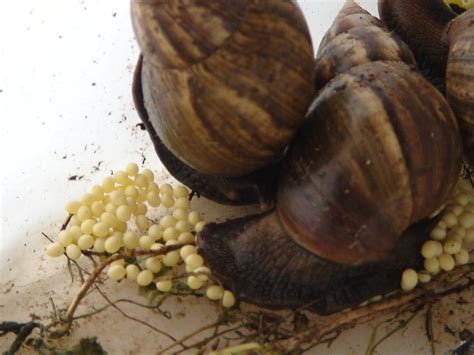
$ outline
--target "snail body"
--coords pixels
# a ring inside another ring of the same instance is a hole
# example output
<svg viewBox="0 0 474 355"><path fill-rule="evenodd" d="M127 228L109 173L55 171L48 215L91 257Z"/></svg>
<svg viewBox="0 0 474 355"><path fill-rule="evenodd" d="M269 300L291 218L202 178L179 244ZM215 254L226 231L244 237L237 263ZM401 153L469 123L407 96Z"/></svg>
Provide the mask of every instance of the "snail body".
<svg viewBox="0 0 474 355"><path fill-rule="evenodd" d="M408 229L434 212L447 198L457 179L461 156L459 132L453 112L442 95L414 69L414 59L408 54L406 46L373 20L362 19L361 26L354 22L345 30L333 36L342 22L348 23L347 17L365 12L352 1L348 1L338 17L319 51L318 62L332 63L316 71L326 82L311 105L305 122L283 162L279 177L276 209L271 212L221 224L211 224L201 234L198 240L202 254L215 273L227 286L244 299L271 307L298 307L310 303L318 313L326 313L357 304L370 297L397 288L401 271L407 267L416 267L419 260L414 245L423 241L426 224ZM344 69L337 67L337 61L330 62L335 43L347 49ZM372 61L370 52L362 49L382 47L384 43L393 49Z"/></svg>
<svg viewBox="0 0 474 355"><path fill-rule="evenodd" d="M441 83L441 87L453 109L459 122L463 138L465 158L470 165L474 167L474 81L472 77L474 70L474 9L467 10L462 15L458 15L453 11L441 0L379 0L379 10L381 17L388 27L401 36L410 46L414 52L418 62L422 64L435 81Z"/></svg>
<svg viewBox="0 0 474 355"><path fill-rule="evenodd" d="M132 18L135 31L143 56L143 64L140 71L143 102L151 127L170 153L197 174L227 178L236 178L250 175L278 161L303 120L313 94L312 85L314 62L311 39L301 11L295 2L284 0L206 1L202 0L144 1L133 0L132 5Z"/></svg>

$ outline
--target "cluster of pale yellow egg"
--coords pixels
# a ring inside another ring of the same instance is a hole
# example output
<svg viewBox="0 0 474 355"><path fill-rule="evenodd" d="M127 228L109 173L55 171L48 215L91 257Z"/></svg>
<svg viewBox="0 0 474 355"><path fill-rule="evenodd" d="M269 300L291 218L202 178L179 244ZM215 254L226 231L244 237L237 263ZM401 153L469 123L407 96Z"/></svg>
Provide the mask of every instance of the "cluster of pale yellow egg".
<svg viewBox="0 0 474 355"><path fill-rule="evenodd" d="M211 279L211 271L204 264L203 258L199 255L195 246L195 235L203 229L205 224L199 212L190 209L189 190L184 186L173 187L166 183L159 186L155 183L153 171L147 169L139 170L137 164L129 163L124 171L116 171L113 176L105 178L101 185L95 185L77 201L69 201L64 208L71 216L67 229L60 232L57 241L47 246L47 255L57 257L65 254L75 261L82 256L84 251L92 251L106 255L114 255L126 250L136 250L153 252L170 245L186 244L178 250L170 251L163 255L148 255L136 258L129 264L123 258L114 262L107 269L108 278L118 281L124 279L133 280L141 286L148 286L153 283L160 292L169 292L173 290L175 280L167 273L159 273L166 268L173 270L172 275L178 275L183 264L187 274L186 285L193 290L206 289L205 293L210 300L219 300L224 307L232 307L235 303L235 298L231 291L225 290ZM157 223L153 223L147 216L150 208L155 208L163 206L167 212Z"/></svg>
<svg viewBox="0 0 474 355"><path fill-rule="evenodd" d="M425 283L429 282L432 276L437 274L442 271L447 272L453 270L456 265L463 265L468 263L470 258L469 251L469 247L474 243L474 190L471 184L465 180L460 180L455 187L453 194L443 210L442 215L437 224L431 232L430 239L424 243L421 249L421 253L424 259L424 270L417 272L412 269L408 269L403 272L401 282L402 289L408 291L413 289L417 286L418 282Z"/></svg>

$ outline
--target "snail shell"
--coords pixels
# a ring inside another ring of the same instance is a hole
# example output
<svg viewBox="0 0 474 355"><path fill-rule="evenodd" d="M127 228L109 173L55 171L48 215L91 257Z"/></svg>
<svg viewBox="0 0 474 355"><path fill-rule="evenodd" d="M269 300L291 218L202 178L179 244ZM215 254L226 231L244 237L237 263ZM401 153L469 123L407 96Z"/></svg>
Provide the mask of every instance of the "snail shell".
<svg viewBox="0 0 474 355"><path fill-rule="evenodd" d="M446 75L446 96L459 120L465 148L465 156L471 167L474 167L474 9L466 12L454 20L447 28L449 48L449 52Z"/></svg>
<svg viewBox="0 0 474 355"><path fill-rule="evenodd" d="M314 59L311 40L307 26L301 11L295 2L287 0L249 0L231 1L183 0L132 0L132 16L135 32L144 57L142 72L142 85L145 105L151 124L164 145L179 159L200 173L228 177L242 176L258 170L279 159L303 120L312 97L312 81L314 70Z"/></svg>
<svg viewBox="0 0 474 355"><path fill-rule="evenodd" d="M419 256L413 247L424 239L426 224L407 230L409 226L424 219L444 203L456 181L460 166L461 154L459 131L453 112L440 92L411 67L401 61L377 61L358 64L373 40L375 49L386 41L392 45L400 42L392 38L390 33L382 30L385 36L358 35L357 40L359 51L354 51L353 67L337 75L341 70L334 68L335 77L321 90L311 106L307 118L284 161L280 174L276 211L221 224L211 224L198 238L201 252L218 277L244 299L272 307L300 306L312 303L316 312L327 313L356 304L367 298L399 287L399 276L403 268L416 266ZM339 37L354 41L344 32L325 42L329 49L332 43L344 43ZM349 0L343 10L347 17L353 11L362 11ZM406 47L400 46L397 52L403 59ZM333 54L321 48L321 58ZM364 25L366 35L375 32ZM344 20L343 14L335 22Z"/></svg>
<svg viewBox="0 0 474 355"><path fill-rule="evenodd" d="M446 91L446 95L457 117L463 137L465 159L474 167L474 81L473 77L474 69L474 10L469 10L458 17L442 0L379 0L379 10L381 17L388 27L402 37L414 52L418 62L425 68L425 72Z"/></svg>
<svg viewBox="0 0 474 355"><path fill-rule="evenodd" d="M133 98L137 112L143 123L154 145L157 154L161 162L171 175L176 179L190 188L196 194L207 198L219 203L229 205L246 205L259 203L262 210L266 210L274 203L276 188L276 181L278 164L272 164L259 171L243 177L233 178L227 178L218 176L202 174L182 162L174 155L170 151L163 143L154 129L147 111L144 105L144 101L142 87L142 69L143 57L140 55L135 71L132 88Z"/></svg>

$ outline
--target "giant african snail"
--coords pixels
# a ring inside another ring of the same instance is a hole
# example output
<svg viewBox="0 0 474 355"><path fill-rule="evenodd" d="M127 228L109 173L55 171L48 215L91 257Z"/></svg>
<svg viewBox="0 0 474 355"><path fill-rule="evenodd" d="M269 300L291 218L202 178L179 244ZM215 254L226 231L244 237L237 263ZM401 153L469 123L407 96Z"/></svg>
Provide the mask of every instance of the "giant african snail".
<svg viewBox="0 0 474 355"><path fill-rule="evenodd" d="M379 0L379 11L382 18L389 28L398 33L410 46L414 52L417 60L435 80L445 84L446 96L459 121L464 143L464 154L467 161L474 167L474 8L458 16L441 0Z"/></svg>
<svg viewBox="0 0 474 355"><path fill-rule="evenodd" d="M461 156L460 138L454 114L443 96L413 68L414 60L403 43L395 38L367 13L352 1L348 1L328 33L318 56L318 76L327 82L311 105L307 118L287 156L280 171L276 210L264 214L207 226L198 239L201 252L217 276L242 299L272 307L298 307L310 303L317 312L332 312L399 287L400 272L405 268L416 266L419 259L415 245L424 239L423 225L406 231L409 226L426 218L446 200L458 176Z"/></svg>
<svg viewBox="0 0 474 355"><path fill-rule="evenodd" d="M274 173L265 171L266 167L279 160L303 120L313 95L314 59L310 35L302 13L294 0L241 0L237 1L179 0L132 0L132 16L134 28L143 56L143 63L139 62L134 89L137 107L154 141L159 155L172 174L198 192L223 203L246 203L262 197L261 189L268 189Z"/></svg>

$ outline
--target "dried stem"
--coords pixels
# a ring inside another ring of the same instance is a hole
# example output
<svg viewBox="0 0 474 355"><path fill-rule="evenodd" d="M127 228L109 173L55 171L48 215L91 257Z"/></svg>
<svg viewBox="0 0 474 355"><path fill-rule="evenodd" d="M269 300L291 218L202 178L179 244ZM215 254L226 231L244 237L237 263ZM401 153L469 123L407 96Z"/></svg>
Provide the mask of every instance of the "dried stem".
<svg viewBox="0 0 474 355"><path fill-rule="evenodd" d="M97 290L101 295L108 303L108 304L114 308L119 312L126 318L141 324L151 329L160 334L165 336L174 341L177 341L174 337L167 333L144 321L134 317L127 314L121 309L104 294L96 284L94 284L94 285Z"/></svg>
<svg viewBox="0 0 474 355"><path fill-rule="evenodd" d="M474 264L470 264L461 267L449 273L443 274L432 282L409 293L399 293L386 299L376 303L328 316L319 316L311 326L305 331L278 343L278 347L286 351L290 351L297 348L302 344L320 339L334 332L350 328L357 324L364 323L371 320L374 314L380 315L395 312L399 314L409 311L433 301L451 294L463 291L470 288L474 285Z"/></svg>
<svg viewBox="0 0 474 355"><path fill-rule="evenodd" d="M145 251L126 251L121 254L112 255L98 265L93 271L90 275L88 279L84 282L68 308L64 320L66 323L70 323L72 320L75 312L77 308L81 301L95 281L105 268L113 262L119 260L139 256L151 255L156 256L165 254L171 251L177 250L187 244L177 244L173 245L167 246L158 250L152 251L153 250Z"/></svg>

